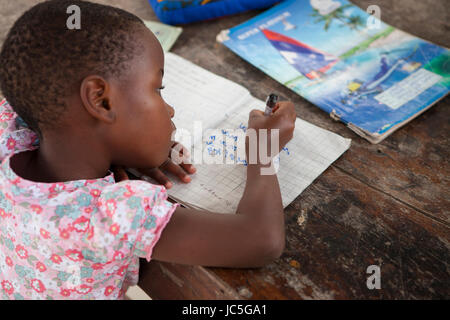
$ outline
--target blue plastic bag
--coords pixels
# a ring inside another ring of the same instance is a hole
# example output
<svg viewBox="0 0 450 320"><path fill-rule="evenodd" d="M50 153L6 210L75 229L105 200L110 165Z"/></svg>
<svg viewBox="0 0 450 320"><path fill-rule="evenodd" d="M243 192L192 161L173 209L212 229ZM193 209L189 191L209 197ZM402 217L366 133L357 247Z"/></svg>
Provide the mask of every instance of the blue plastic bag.
<svg viewBox="0 0 450 320"><path fill-rule="evenodd" d="M280 0L148 0L153 8L155 13L160 20L165 23L174 25L183 24L204 20L217 18L222 16L229 15L241 12L255 9L268 7L275 3L280 2Z"/></svg>

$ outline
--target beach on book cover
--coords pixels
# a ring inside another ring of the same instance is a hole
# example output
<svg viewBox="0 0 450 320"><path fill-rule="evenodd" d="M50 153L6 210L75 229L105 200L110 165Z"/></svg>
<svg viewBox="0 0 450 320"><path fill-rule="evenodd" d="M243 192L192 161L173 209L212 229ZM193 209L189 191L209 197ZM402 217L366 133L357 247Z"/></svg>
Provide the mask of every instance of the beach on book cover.
<svg viewBox="0 0 450 320"><path fill-rule="evenodd" d="M233 51L278 81L342 121L360 129L367 134L375 137L380 136L419 113L446 95L450 88L450 50L418 38L387 25L346 0L287 0L254 18L219 35L218 39Z"/></svg>

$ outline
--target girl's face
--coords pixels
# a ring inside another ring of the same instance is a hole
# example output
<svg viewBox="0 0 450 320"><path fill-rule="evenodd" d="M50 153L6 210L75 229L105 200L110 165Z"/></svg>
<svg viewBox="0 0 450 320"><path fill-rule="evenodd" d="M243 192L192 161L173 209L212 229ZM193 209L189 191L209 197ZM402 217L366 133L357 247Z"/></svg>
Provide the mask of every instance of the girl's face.
<svg viewBox="0 0 450 320"><path fill-rule="evenodd" d="M143 51L131 61L129 80L120 83L113 80L111 84L111 102L116 104L118 111L115 129L110 141L114 145L113 164L123 165L127 167L144 168L158 167L167 159L173 143L171 139L175 126L171 119L174 115L174 109L165 102L161 95L161 91L163 87L164 63L163 51L156 37L148 30L144 30L139 38L143 45Z"/></svg>

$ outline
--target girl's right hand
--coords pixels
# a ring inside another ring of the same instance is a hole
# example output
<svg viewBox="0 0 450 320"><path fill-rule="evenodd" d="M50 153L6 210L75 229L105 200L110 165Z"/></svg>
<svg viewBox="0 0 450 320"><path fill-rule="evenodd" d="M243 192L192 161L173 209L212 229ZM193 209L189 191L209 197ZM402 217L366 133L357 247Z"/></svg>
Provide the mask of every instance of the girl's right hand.
<svg viewBox="0 0 450 320"><path fill-rule="evenodd" d="M285 145L292 139L295 126L296 114L294 104L289 101L282 101L277 103L271 116L264 115L264 112L260 110L253 110L250 112L248 126L249 129L254 129L258 138L256 148L259 148L260 133L258 129L267 129L267 150L270 150L271 142L271 134L270 130L277 129L279 130L279 138L278 149L275 154L278 154ZM246 141L247 159L248 157L249 143L253 143L247 137Z"/></svg>

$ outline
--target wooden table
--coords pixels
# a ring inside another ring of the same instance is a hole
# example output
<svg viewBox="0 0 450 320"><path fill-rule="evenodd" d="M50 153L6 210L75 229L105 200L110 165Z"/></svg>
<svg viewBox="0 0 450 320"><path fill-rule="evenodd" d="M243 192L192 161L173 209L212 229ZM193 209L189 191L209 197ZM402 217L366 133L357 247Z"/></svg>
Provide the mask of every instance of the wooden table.
<svg viewBox="0 0 450 320"><path fill-rule="evenodd" d="M207 268L156 262L141 263L141 276L139 285L154 299L385 299L450 298L449 254L450 224L450 147L449 141L450 123L450 97L446 98L378 145L372 145L293 92L279 84L217 42L215 38L220 31L241 23L259 12L254 11L217 20L183 26L184 30L172 51L215 73L247 87L256 98L265 99L267 92L277 91L281 96L294 102L299 116L312 123L353 140L351 148L302 193L286 210L286 249L281 258L266 267L258 269L241 269ZM441 45L450 46L450 13L447 0L354 0L363 10L374 3L380 6L382 20L396 27ZM136 14L142 18L157 20L146 0L127 1L123 0L107 1L96 1L120 7ZM38 1L32 0L18 0L7 4L8 10L3 10L5 26L1 27L0 40L4 39L7 29L22 11ZM379 265L381 270L381 290L369 290L366 285L367 275L366 270L369 265Z"/></svg>
<svg viewBox="0 0 450 320"><path fill-rule="evenodd" d="M172 51L215 73L230 79L247 87L255 97L265 100L267 92L274 91L295 102L299 117L353 140L351 148L327 170L286 209L286 250L279 260L261 269L245 269L205 268L155 262L141 264L141 286L155 299L205 298L280 299L359 299L450 298L449 256L450 194L449 139L450 101L448 97L378 145L372 145L349 130L341 123L333 122L328 115L240 58L214 40L220 30L229 28L248 19L257 13L252 12L218 20L184 26L184 31ZM353 1L364 9L373 3L380 6L383 20L396 27L444 46L450 46L448 1ZM379 265L381 272L381 290L369 290L366 285L367 277L366 269L370 265Z"/></svg>

